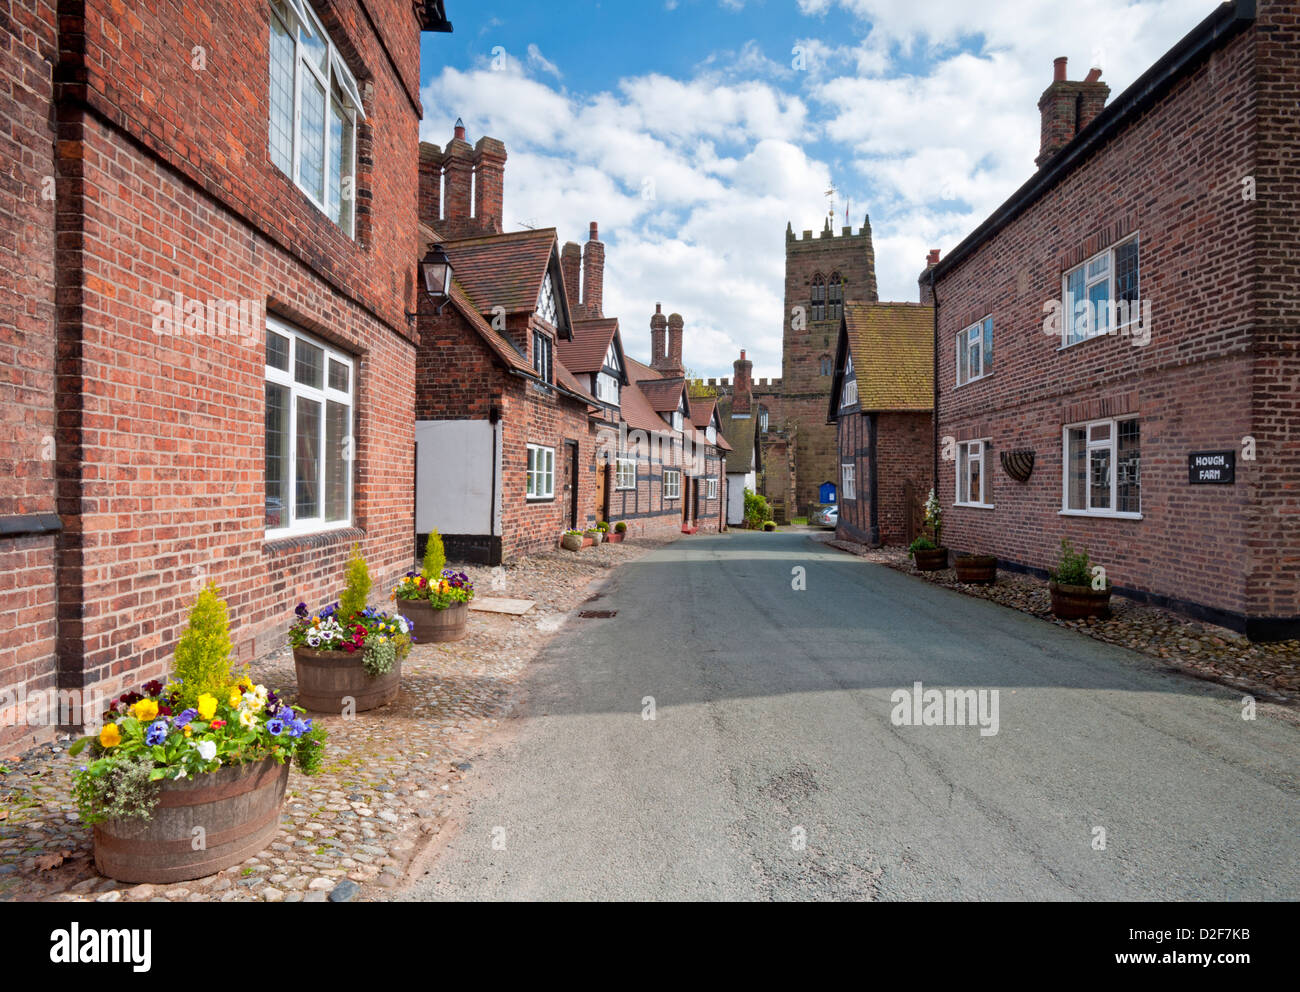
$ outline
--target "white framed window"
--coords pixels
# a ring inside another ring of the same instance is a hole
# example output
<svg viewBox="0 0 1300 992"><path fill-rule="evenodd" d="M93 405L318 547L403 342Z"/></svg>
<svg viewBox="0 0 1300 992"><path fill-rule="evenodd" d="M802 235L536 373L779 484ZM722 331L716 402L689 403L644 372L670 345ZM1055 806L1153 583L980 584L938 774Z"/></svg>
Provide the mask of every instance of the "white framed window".
<svg viewBox="0 0 1300 992"><path fill-rule="evenodd" d="M842 378L840 408L844 409L854 405L858 402L858 386L853 367L852 356L847 356Z"/></svg>
<svg viewBox="0 0 1300 992"><path fill-rule="evenodd" d="M856 466L852 463L842 463L841 468L841 489L840 494L842 499L847 500L856 500L856 495L855 484Z"/></svg>
<svg viewBox="0 0 1300 992"><path fill-rule="evenodd" d="M706 499L711 500L718 498L718 484L719 480L715 477L709 477L707 480L706 495Z"/></svg>
<svg viewBox="0 0 1300 992"><path fill-rule="evenodd" d="M636 458L625 458L619 457L616 463L616 474L615 489L620 490L631 490L636 488L637 462Z"/></svg>
<svg viewBox="0 0 1300 992"><path fill-rule="evenodd" d="M717 439L717 431L713 422L710 422L706 428L706 439L711 444L715 444Z"/></svg>
<svg viewBox="0 0 1300 992"><path fill-rule="evenodd" d="M683 428L683 413L679 410L672 413L671 424L674 430L681 431Z"/></svg>
<svg viewBox="0 0 1300 992"><path fill-rule="evenodd" d="M356 132L358 117L364 119L359 90L354 77L307 0L271 0L269 66L269 146L271 161L294 182L313 202L349 235L354 235Z"/></svg>
<svg viewBox="0 0 1300 992"><path fill-rule="evenodd" d="M617 407L620 403L620 386L617 378L605 372L599 372L596 377L596 398L602 402Z"/></svg>
<svg viewBox="0 0 1300 992"><path fill-rule="evenodd" d="M351 525L353 482L353 384L355 364L352 357L281 321L268 318L265 367L265 527L268 538L339 529Z"/></svg>
<svg viewBox="0 0 1300 992"><path fill-rule="evenodd" d="M559 326L558 303L553 281L550 272L548 271L543 282L535 310L539 317L558 330Z"/></svg>
<svg viewBox="0 0 1300 992"><path fill-rule="evenodd" d="M1062 348L1097 336L1115 333L1120 328L1140 320L1139 240L1136 234L1088 259L1082 264L1064 273L1062 279Z"/></svg>
<svg viewBox="0 0 1300 992"><path fill-rule="evenodd" d="M681 474L679 470L664 470L663 477L663 495L664 499L676 499L680 498L681 492Z"/></svg>
<svg viewBox="0 0 1300 992"><path fill-rule="evenodd" d="M956 337L956 386L990 375L993 367L993 318L989 316L958 333Z"/></svg>
<svg viewBox="0 0 1300 992"><path fill-rule="evenodd" d="M553 344L549 336L539 331L534 330L533 335L533 368L539 378L548 383L552 382L553 362L552 352Z"/></svg>
<svg viewBox="0 0 1300 992"><path fill-rule="evenodd" d="M554 448L532 444L527 444L526 498L530 500L554 499L554 480L555 452Z"/></svg>
<svg viewBox="0 0 1300 992"><path fill-rule="evenodd" d="M1137 518L1141 516L1140 487L1140 427L1137 417L1099 420L1066 426L1063 430L1063 513Z"/></svg>
<svg viewBox="0 0 1300 992"><path fill-rule="evenodd" d="M988 507L992 506L990 486L987 469L989 445L986 440L958 442L956 464L956 493L955 504L960 505Z"/></svg>
<svg viewBox="0 0 1300 992"><path fill-rule="evenodd" d="M759 411L759 417L758 430L763 433L767 432L769 428L769 410L764 406L760 406Z"/></svg>

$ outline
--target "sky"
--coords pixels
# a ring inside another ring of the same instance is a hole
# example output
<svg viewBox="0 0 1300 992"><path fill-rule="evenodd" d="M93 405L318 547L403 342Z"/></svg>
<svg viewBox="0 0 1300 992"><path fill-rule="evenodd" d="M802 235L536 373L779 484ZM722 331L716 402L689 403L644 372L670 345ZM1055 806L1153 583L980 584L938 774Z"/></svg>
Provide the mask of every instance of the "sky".
<svg viewBox="0 0 1300 992"><path fill-rule="evenodd" d="M928 249L948 252L1032 174L1039 143L1038 98L1052 79L1053 58L1067 55L1071 80L1098 66L1115 97L1215 8L1212 0L1024 0L665 0L541 3L531 0L446 0L455 33L422 36L422 139L445 145L459 116L472 144L485 134L506 143L504 228L556 227L561 241L584 242L593 220L606 247L604 313L618 317L626 352L644 361L649 355L649 320L656 302L684 316L684 364L698 376L728 376L742 347L759 377L780 376L785 228L821 230L833 202L835 231L871 216L880 299L914 301Z"/></svg>

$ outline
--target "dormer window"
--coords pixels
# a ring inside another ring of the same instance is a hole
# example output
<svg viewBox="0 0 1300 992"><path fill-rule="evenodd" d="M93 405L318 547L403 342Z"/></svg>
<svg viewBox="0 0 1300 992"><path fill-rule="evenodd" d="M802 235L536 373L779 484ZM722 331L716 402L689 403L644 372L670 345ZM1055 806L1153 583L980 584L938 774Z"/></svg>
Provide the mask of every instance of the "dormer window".
<svg viewBox="0 0 1300 992"><path fill-rule="evenodd" d="M620 403L620 391L618 379L606 372L602 371L596 375L596 397L603 403L617 407Z"/></svg>
<svg viewBox="0 0 1300 992"><path fill-rule="evenodd" d="M683 413L679 410L673 412L671 421L673 429L679 431L683 429Z"/></svg>
<svg viewBox="0 0 1300 992"><path fill-rule="evenodd" d="M548 271L541 288L536 307L536 315L554 328L559 329L558 302L551 275Z"/></svg>
<svg viewBox="0 0 1300 992"><path fill-rule="evenodd" d="M858 402L858 387L854 373L851 354L846 359L841 390L841 409L847 408L854 405Z"/></svg>

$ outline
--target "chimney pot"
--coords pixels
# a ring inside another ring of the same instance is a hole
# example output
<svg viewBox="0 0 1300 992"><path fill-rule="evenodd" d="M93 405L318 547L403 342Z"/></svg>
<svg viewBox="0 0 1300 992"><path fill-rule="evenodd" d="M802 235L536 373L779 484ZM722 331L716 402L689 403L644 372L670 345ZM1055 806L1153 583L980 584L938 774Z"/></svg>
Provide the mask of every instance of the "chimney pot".
<svg viewBox="0 0 1300 992"><path fill-rule="evenodd" d="M462 119L458 118L454 126L454 137L459 140L465 140L466 136L466 131L464 123Z"/></svg>
<svg viewBox="0 0 1300 992"><path fill-rule="evenodd" d="M929 253L928 260L928 265L937 265L940 259L940 249L931 249Z"/></svg>
<svg viewBox="0 0 1300 992"><path fill-rule="evenodd" d="M1067 68L1068 58L1064 56L1054 59L1054 81L1059 82L1067 81Z"/></svg>
<svg viewBox="0 0 1300 992"><path fill-rule="evenodd" d="M1102 74L1102 69L1098 67L1094 67L1090 69L1088 76L1087 76L1084 82L1092 83L1097 82L1100 78Z"/></svg>
<svg viewBox="0 0 1300 992"><path fill-rule="evenodd" d="M743 349L741 349L740 354L740 358L742 361L745 360L746 355L746 351Z"/></svg>
<svg viewBox="0 0 1300 992"><path fill-rule="evenodd" d="M599 240L598 227L596 220L590 223L590 231L589 240L595 241Z"/></svg>

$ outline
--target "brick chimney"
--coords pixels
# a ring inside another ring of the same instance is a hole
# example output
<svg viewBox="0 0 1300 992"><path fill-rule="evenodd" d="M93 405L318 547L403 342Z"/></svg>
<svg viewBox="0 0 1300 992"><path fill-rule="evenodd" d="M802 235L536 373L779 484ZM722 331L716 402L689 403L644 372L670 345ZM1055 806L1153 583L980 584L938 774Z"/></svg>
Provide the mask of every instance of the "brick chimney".
<svg viewBox="0 0 1300 992"><path fill-rule="evenodd" d="M441 219L441 203L442 151L437 145L421 141L419 148L419 177L418 210L420 223L436 229Z"/></svg>
<svg viewBox="0 0 1300 992"><path fill-rule="evenodd" d="M662 370L667 376L683 376L685 372L682 359L683 355L683 345L682 341L684 321L681 315L677 313L669 314L667 325L667 352Z"/></svg>
<svg viewBox="0 0 1300 992"><path fill-rule="evenodd" d="M752 362L746 359L746 352L742 349L738 360L733 363L733 389L731 410L732 414L751 414L753 405L752 390Z"/></svg>
<svg viewBox="0 0 1300 992"><path fill-rule="evenodd" d="M654 369L659 369L664 361L665 351L667 319L662 313L661 304L657 302L655 312L650 321L652 345L650 366Z"/></svg>
<svg viewBox="0 0 1300 992"><path fill-rule="evenodd" d="M933 293L930 285L929 276L930 271L938 264L940 257L940 249L931 249L928 255L925 268L918 278L919 292L919 300L921 304L933 305Z"/></svg>
<svg viewBox="0 0 1300 992"><path fill-rule="evenodd" d="M583 311L586 317L591 318L603 317L603 273L605 257L605 245L600 241L597 222L593 221L590 225L589 238L583 254L583 292L582 297Z"/></svg>
<svg viewBox="0 0 1300 992"><path fill-rule="evenodd" d="M475 221L480 233L498 233L502 231L504 169L507 156L504 144L496 139L484 136L479 139L474 149L474 191Z"/></svg>
<svg viewBox="0 0 1300 992"><path fill-rule="evenodd" d="M581 270L581 247L575 242L570 241L564 244L561 254L561 267L571 314L576 318L583 316L580 304Z"/></svg>
<svg viewBox="0 0 1300 992"><path fill-rule="evenodd" d="M1100 81L1101 69L1093 68L1084 81L1069 81L1067 75L1067 58L1063 56L1054 59L1054 79L1038 101L1041 118L1040 152L1034 162L1041 167L1065 146L1099 114L1104 107L1110 92L1108 85Z"/></svg>
<svg viewBox="0 0 1300 992"><path fill-rule="evenodd" d="M443 167L445 179L444 208L445 233L440 227L440 232L452 236L464 236L464 232L471 220L471 190L474 165L472 148L465 139L466 130L463 122L458 119L455 128L453 140L446 146L443 159Z"/></svg>

